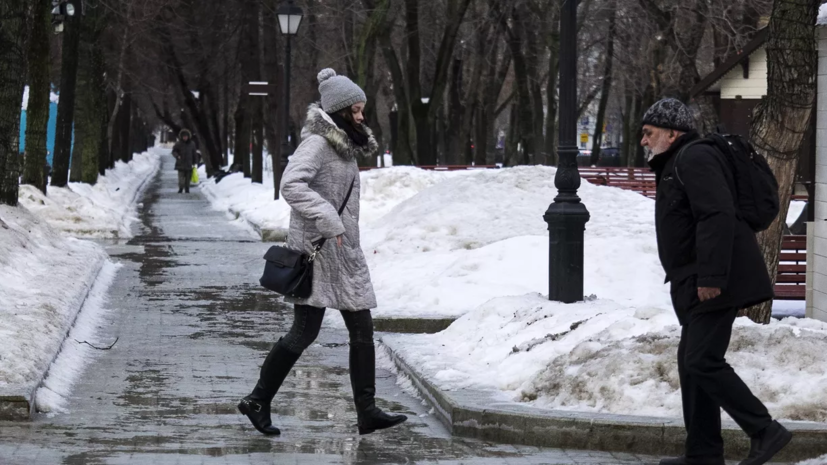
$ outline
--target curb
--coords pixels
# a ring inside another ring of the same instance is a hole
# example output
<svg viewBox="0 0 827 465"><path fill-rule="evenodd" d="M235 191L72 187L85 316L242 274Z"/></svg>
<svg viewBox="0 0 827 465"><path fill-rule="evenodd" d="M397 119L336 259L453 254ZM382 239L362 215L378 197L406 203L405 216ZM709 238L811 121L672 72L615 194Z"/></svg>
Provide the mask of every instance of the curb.
<svg viewBox="0 0 827 465"><path fill-rule="evenodd" d="M159 174L161 170L162 163L161 158L162 157L159 153L158 158L158 163L153 172L148 175L141 183L136 190L131 200L130 201L130 205L134 206L137 210L137 204L139 203L139 199L142 198L149 183L156 178ZM131 212L125 212L121 219L122 224L125 217L126 218ZM130 224L130 229L132 226ZM117 234L115 236L117 239Z"/></svg>
<svg viewBox="0 0 827 465"><path fill-rule="evenodd" d="M410 378L414 386L426 401L434 407L434 413L453 436L466 437L501 443L542 447L675 456L684 452L685 430L682 419L676 419L540 409L512 402L504 402L495 398L495 392L463 390L457 391L443 391L431 383L418 368L413 368L400 354L394 344L381 337L380 341L399 370ZM779 461L800 461L827 454L827 423L801 422L783 422L794 435L793 440L774 460ZM724 421L722 434L726 445L725 455L730 459L741 459L747 455L750 445L749 438L731 421Z"/></svg>
<svg viewBox="0 0 827 465"><path fill-rule="evenodd" d="M104 263L108 260L108 256L103 256L98 262L93 273L94 278L90 280L88 285L81 290L82 296L79 300L79 305L70 323L66 328L63 339L50 359L46 368L33 384L14 387L7 392L0 392L0 420L18 421L23 420L30 420L35 410L35 398L37 390L50 371L52 365L60 353L64 343L75 324L87 300L89 293L98 279Z"/></svg>
<svg viewBox="0 0 827 465"><path fill-rule="evenodd" d="M419 318L374 317L373 322L375 331L382 332L416 334L434 334L442 331L448 328L457 319L453 317Z"/></svg>

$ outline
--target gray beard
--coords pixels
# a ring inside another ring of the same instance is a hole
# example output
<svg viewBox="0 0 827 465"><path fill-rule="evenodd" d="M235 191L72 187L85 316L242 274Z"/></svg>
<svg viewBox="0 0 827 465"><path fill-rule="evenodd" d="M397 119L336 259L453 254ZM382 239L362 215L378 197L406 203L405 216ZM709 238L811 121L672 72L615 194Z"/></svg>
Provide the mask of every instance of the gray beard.
<svg viewBox="0 0 827 465"><path fill-rule="evenodd" d="M647 161L647 162L650 161L657 155L651 148L648 147L644 149L644 150Z"/></svg>

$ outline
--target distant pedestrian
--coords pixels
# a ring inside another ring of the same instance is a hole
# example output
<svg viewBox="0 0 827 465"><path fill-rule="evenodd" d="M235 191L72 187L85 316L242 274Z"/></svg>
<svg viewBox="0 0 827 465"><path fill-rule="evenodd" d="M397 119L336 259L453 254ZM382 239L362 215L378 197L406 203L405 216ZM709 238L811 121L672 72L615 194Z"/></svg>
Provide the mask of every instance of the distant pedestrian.
<svg viewBox="0 0 827 465"><path fill-rule="evenodd" d="M376 307L376 301L366 260L360 246L359 223L360 181L357 159L372 156L379 146L364 121L365 92L347 77L339 76L329 68L319 73L321 103L309 106L301 144L290 158L281 182L281 195L292 208L288 240L288 248L312 254L315 240L329 239L315 258L312 295L306 299L284 299L294 304L294 319L291 330L275 344L263 363L258 381L251 394L242 399L238 407L261 433L275 435L281 432L272 424L270 413L272 400L300 356L314 341L319 333L326 308L339 309L349 332L350 348L350 378L358 420L358 432L364 434L398 425L408 419L403 415L387 415L375 405L375 353L371 309ZM341 217L338 211L341 205L346 206Z"/></svg>
<svg viewBox="0 0 827 465"><path fill-rule="evenodd" d="M735 319L739 310L773 299L773 288L754 232L737 210L733 169L725 155L711 144L699 142L700 137L694 129L694 119L686 106L676 99L664 99L654 104L644 115L642 144L649 153L650 165L656 173L657 193L655 213L657 238L660 259L671 287L672 302L683 329L677 355L685 425L687 432L684 457L662 460L660 465L681 465L685 464L724 465L724 445L721 433L721 407L752 438L748 457L741 465L756 465L766 463L791 441L792 434L770 416L765 406L753 394L725 359Z"/></svg>
<svg viewBox="0 0 827 465"><path fill-rule="evenodd" d="M175 168L178 172L178 194L184 192L189 193L193 167L197 156L196 152L197 148L191 137L191 132L187 129L182 129L179 134L179 139L174 146L172 150L172 155L176 158Z"/></svg>

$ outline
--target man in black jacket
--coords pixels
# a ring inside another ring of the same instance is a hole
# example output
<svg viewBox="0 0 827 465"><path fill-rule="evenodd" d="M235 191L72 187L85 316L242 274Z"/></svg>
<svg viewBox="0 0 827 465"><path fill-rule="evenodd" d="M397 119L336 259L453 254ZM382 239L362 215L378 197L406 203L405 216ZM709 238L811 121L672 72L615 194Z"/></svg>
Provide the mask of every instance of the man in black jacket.
<svg viewBox="0 0 827 465"><path fill-rule="evenodd" d="M653 105L644 116L642 145L649 151L650 166L656 172L657 192L655 215L659 256L671 289L672 303L683 328L678 353L678 364L685 424L687 431L685 455L675 459L664 459L660 465L704 464L724 465L720 408L724 409L751 438L750 454L741 465L756 465L766 463L791 440L791 433L771 418L765 406L758 400L725 360L734 322L739 310L772 299L773 289L754 232L738 215L733 194L735 187L732 172L724 155L710 144L696 142L701 138L694 130L694 119L686 106L676 99L664 99Z"/></svg>

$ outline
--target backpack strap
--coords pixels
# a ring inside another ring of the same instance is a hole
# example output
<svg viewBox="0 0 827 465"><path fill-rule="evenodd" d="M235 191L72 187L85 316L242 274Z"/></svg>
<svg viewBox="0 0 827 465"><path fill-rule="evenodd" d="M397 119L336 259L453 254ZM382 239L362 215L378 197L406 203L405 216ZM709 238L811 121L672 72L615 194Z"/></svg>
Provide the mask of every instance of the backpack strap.
<svg viewBox="0 0 827 465"><path fill-rule="evenodd" d="M679 182L683 187L685 184L680 177L678 170L678 164L680 156L688 149L693 146L700 143L707 143L706 139L699 139L691 142L685 145L680 149L675 157L674 167L673 169L676 176Z"/></svg>

